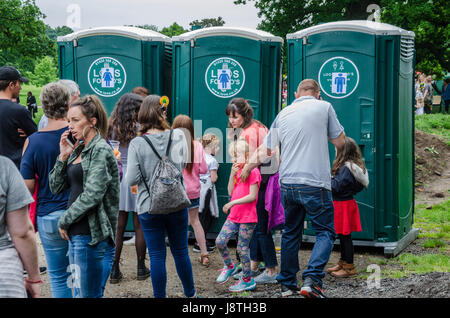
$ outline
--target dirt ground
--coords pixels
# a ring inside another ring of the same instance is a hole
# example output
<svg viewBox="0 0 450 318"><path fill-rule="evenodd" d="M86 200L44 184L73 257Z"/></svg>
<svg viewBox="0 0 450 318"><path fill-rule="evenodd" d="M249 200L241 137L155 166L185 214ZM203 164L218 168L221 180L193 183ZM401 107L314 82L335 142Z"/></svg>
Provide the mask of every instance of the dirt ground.
<svg viewBox="0 0 450 318"><path fill-rule="evenodd" d="M432 205L447 199L450 197L450 168L450 146L436 136L419 131L416 131L415 138L415 154L416 160L415 179L416 205L423 204Z"/></svg>
<svg viewBox="0 0 450 318"><path fill-rule="evenodd" d="M324 289L327 297L358 298L429 298L433 297L450 298L450 273L439 273L415 274L408 277L398 278L386 278L381 280L378 286L368 282L367 278L371 273L367 273L368 266L379 262L383 263L384 256L382 250L364 247L355 247L355 265L359 274L354 278L346 279L338 279L328 275L324 278ZM434 136L416 131L416 204L436 204L448 199L450 191L450 147ZM280 284L258 285L255 291L234 295L226 290L235 280L231 280L223 285L217 285L215 281L223 264L220 254L216 251L211 254L211 264L209 268L202 267L197 260L199 254L192 252L192 241L189 247L196 290L202 298L231 298L235 297L256 298L274 298L281 297ZM120 283L112 285L108 281L105 292L105 297L112 298L153 298L151 279L136 281L136 257L134 245L124 245L122 253L121 267L124 277ZM168 248L167 257L167 295L171 298L184 297L181 283L177 275L171 253ZM424 248L421 244L423 239L417 239L402 252L417 255L428 253L438 253L437 249ZM306 267L312 248L312 244L303 244L299 253L300 269L298 279L301 283L301 273ZM41 297L51 297L48 274L43 277L44 283ZM329 264L335 264L339 258L339 251L335 248L331 256ZM40 264L45 266L45 258L39 242L40 250ZM230 243L231 255L235 255L235 245ZM385 270L387 266L396 269L395 264L388 263L387 265L381 265ZM147 266L149 265L147 254ZM429 150L424 149L429 146Z"/></svg>

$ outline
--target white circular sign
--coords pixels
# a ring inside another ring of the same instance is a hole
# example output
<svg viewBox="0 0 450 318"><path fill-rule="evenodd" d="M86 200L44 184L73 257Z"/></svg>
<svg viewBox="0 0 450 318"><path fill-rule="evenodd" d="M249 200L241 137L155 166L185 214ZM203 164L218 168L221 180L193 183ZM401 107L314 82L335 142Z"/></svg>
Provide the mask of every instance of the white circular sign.
<svg viewBox="0 0 450 318"><path fill-rule="evenodd" d="M333 57L323 63L319 71L318 80L321 90L328 96L332 98L339 99L345 98L351 95L355 91L359 84L359 71L355 64L350 59L343 57Z"/></svg>
<svg viewBox="0 0 450 318"><path fill-rule="evenodd" d="M229 98L238 94L242 89L245 83L245 73L243 68L240 63L233 59L228 57L221 57L210 63L205 73L205 82L208 89L211 93L220 98Z"/></svg>
<svg viewBox="0 0 450 318"><path fill-rule="evenodd" d="M89 84L92 90L97 94L104 97L110 97L114 96L118 94L122 91L125 86L127 78L126 72L124 67L118 60L111 57L102 57L97 59L90 65L87 76Z"/></svg>

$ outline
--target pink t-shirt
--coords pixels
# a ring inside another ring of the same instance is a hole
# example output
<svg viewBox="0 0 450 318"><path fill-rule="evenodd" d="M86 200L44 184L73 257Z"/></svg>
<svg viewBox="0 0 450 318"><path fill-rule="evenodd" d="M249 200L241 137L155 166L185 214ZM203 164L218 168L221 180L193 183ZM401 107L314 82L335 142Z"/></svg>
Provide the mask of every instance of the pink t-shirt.
<svg viewBox="0 0 450 318"><path fill-rule="evenodd" d="M228 219L234 223L258 223L256 205L257 207L257 199L254 201L249 203L236 205L231 208L229 214ZM247 196L250 192L250 186L256 183L258 184L258 193L261 180L261 176L260 172L258 168L254 168L245 182L240 179L242 169L237 172L235 179L236 180L231 199L231 201Z"/></svg>
<svg viewBox="0 0 450 318"><path fill-rule="evenodd" d="M196 199L200 197L200 187L201 189L200 180L200 174L205 174L208 170L208 166L206 162L204 150L202 146L198 141L194 140L194 161L193 168L190 174L186 169L183 169L183 176L185 183L186 187L186 191L189 199Z"/></svg>
<svg viewBox="0 0 450 318"><path fill-rule="evenodd" d="M263 143L264 139L268 133L268 129L263 124L258 122L259 121L255 121L241 133L240 138L245 138L245 139L249 145L250 151L250 155Z"/></svg>

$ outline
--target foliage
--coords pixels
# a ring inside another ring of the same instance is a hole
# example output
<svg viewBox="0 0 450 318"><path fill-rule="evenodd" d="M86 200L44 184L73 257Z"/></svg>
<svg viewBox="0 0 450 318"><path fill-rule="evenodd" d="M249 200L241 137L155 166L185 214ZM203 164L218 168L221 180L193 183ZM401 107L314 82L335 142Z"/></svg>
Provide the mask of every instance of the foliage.
<svg viewBox="0 0 450 318"><path fill-rule="evenodd" d="M196 20L189 23L190 26L192 31L192 27L197 26L204 28L218 26L222 26L226 23L225 22L220 16L217 18L206 18L199 21L200 20Z"/></svg>
<svg viewBox="0 0 450 318"><path fill-rule="evenodd" d="M145 25L136 25L133 27L136 27L144 29L153 31L158 32L158 27L155 25L143 24ZM127 25L129 26L133 26L134 25Z"/></svg>
<svg viewBox="0 0 450 318"><path fill-rule="evenodd" d="M46 26L46 33L49 38L54 41L56 41L58 36L65 36L65 35L73 33L74 31L70 28L66 26L59 26L53 29L51 26L47 25Z"/></svg>
<svg viewBox="0 0 450 318"><path fill-rule="evenodd" d="M168 27L165 27L159 32L169 37L177 36L178 35L188 32L188 30L186 30L175 22L173 24Z"/></svg>
<svg viewBox="0 0 450 318"><path fill-rule="evenodd" d="M380 4L380 0L342 0L334 1L312 0L283 0L279 1L267 0L235 0L234 4L245 4L253 2L258 11L258 17L263 19L258 29L264 30L278 36L285 38L286 34L293 33L311 26L321 23L344 20L366 20L370 15L367 11L367 7L371 4Z"/></svg>
<svg viewBox="0 0 450 318"><path fill-rule="evenodd" d="M404 29L414 31L416 44L416 58L417 62L416 69L427 74L436 74L438 79L442 78L444 70L450 70L450 46L450 30L448 23L450 20L450 8L447 0L435 0L431 1L415 0L404 0L400 1L386 0L381 0L382 9L381 18L383 22L395 25Z"/></svg>
<svg viewBox="0 0 450 318"><path fill-rule="evenodd" d="M36 5L34 0L2 0L0 3L0 65L12 65L18 68L22 71L30 71L34 69L34 62L36 58L41 58L47 55L53 56L56 52L56 43L49 38L46 33L46 26L42 20L46 17Z"/></svg>
<svg viewBox="0 0 450 318"><path fill-rule="evenodd" d="M389 0L365 0L361 1L353 0L326 1L320 0L282 0L278 1L268 0L235 0L234 4L242 4L253 3L258 10L258 17L263 19L258 28L284 38L289 33L293 33L320 23L345 20L367 20L371 14L367 12L368 5L375 4L381 7L381 21L415 32L416 36L416 69L429 74L436 74L438 79L442 77L442 71L450 70L449 57L450 29L447 24L450 19L450 8L446 0L403 0L399 1Z"/></svg>
<svg viewBox="0 0 450 318"><path fill-rule="evenodd" d="M57 81L58 79L58 70L56 66L52 57L46 56L37 62L35 67L34 72L26 72L26 76L29 78L31 83L37 86L43 86L50 82Z"/></svg>

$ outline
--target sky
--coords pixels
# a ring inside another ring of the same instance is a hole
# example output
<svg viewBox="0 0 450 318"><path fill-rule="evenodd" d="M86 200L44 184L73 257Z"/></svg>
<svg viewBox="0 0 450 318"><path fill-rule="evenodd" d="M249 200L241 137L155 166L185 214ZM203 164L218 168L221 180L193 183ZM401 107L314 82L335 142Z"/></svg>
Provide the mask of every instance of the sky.
<svg viewBox="0 0 450 318"><path fill-rule="evenodd" d="M46 16L44 22L52 27L67 25L75 31L92 27L107 26L136 25L148 24L157 26L159 30L176 22L188 30L190 21L206 18L216 18L220 15L225 22L225 26L256 28L261 19L257 18L257 10L252 3L245 5L235 5L232 0L57 0L36 0L36 4Z"/></svg>

